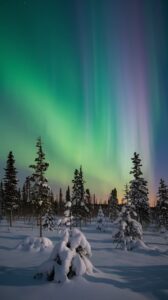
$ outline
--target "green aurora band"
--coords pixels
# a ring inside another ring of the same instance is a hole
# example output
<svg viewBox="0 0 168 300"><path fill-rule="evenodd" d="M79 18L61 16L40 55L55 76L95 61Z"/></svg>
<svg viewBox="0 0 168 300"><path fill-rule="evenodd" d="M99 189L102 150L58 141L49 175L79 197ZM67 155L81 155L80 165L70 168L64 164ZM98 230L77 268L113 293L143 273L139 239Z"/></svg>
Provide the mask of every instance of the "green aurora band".
<svg viewBox="0 0 168 300"><path fill-rule="evenodd" d="M1 100L0 123L2 145L0 154L1 166L5 165L6 156L11 149L14 153L18 169L25 174L29 172L28 167L35 159L35 142L37 137L41 135L43 141L47 159L50 164L48 172L48 178L52 183L65 188L70 184L73 177L74 169L82 165L87 185L100 199L106 199L112 188L116 187L121 198L123 194L124 185L130 181L131 158L134 151L139 152L142 158L144 175L149 182L151 197L155 191L154 187L160 176L167 176L163 160L168 147L167 142L163 152L163 135L167 121L166 86L164 69L160 57L167 63L166 51L168 47L165 38L167 32L165 6L164 2L151 1L147 4L143 1L123 1L74 1L1 1L0 25L0 94ZM158 157L163 154L160 169L157 163ZM154 23L157 16L157 24Z"/></svg>

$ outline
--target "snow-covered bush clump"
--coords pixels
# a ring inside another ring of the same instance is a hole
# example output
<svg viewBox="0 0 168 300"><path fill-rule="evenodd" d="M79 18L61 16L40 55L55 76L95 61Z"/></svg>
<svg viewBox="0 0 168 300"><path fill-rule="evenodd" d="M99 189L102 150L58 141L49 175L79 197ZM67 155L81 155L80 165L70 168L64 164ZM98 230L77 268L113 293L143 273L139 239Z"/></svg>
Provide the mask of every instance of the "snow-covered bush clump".
<svg viewBox="0 0 168 300"><path fill-rule="evenodd" d="M33 237L29 236L21 242L19 244L17 247L18 250L29 251L39 252L40 251L45 251L45 250L49 251L53 249L53 244L51 240L47 238L43 237L42 238L38 237Z"/></svg>
<svg viewBox="0 0 168 300"><path fill-rule="evenodd" d="M60 232L65 232L63 231L67 228L71 228L73 225L73 218L74 220L73 216L69 217L63 216L65 217L63 217L57 221L57 228L59 231Z"/></svg>
<svg viewBox="0 0 168 300"><path fill-rule="evenodd" d="M105 217L101 206L100 206L98 211L97 220L97 224L96 229L100 231L105 231L106 224L105 221Z"/></svg>
<svg viewBox="0 0 168 300"><path fill-rule="evenodd" d="M55 219L53 215L49 210L44 216L42 219L42 224L43 228L48 230L53 231L55 229L56 225Z"/></svg>
<svg viewBox="0 0 168 300"><path fill-rule="evenodd" d="M54 281L58 283L64 282L76 276L81 276L86 273L92 273L92 265L89 259L91 256L91 249L90 245L81 231L75 228L71 230L66 229L61 240L54 248L49 259L45 263L41 265L38 272L35 276L35 278L40 278L44 276L48 281Z"/></svg>
<svg viewBox="0 0 168 300"><path fill-rule="evenodd" d="M145 245L143 241L143 232L141 224L133 218L134 213L133 213L132 209L129 205L123 207L121 212L119 216L115 222L114 221L113 225L117 226L117 230L113 233L112 239L113 237L113 242L116 243L116 247L120 247L121 249L128 250L132 250L136 248L144 246L145 248Z"/></svg>

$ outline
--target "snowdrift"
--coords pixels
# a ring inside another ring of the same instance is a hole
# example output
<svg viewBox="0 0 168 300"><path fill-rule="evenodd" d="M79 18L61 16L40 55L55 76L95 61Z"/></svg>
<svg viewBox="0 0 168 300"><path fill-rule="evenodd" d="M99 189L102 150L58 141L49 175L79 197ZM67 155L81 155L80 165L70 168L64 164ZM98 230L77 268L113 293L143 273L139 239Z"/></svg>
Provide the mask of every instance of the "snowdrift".
<svg viewBox="0 0 168 300"><path fill-rule="evenodd" d="M51 240L47 238L43 237L32 237L30 236L18 244L17 248L18 250L27 251L32 251L36 252L43 251L51 251L53 248L53 244Z"/></svg>

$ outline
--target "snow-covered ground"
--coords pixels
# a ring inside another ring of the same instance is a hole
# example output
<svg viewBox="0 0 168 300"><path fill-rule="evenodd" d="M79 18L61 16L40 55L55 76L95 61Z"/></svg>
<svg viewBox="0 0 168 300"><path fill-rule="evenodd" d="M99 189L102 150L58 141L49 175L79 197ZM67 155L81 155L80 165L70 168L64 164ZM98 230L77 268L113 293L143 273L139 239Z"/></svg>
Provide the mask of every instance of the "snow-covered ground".
<svg viewBox="0 0 168 300"><path fill-rule="evenodd" d="M29 300L47 300L63 300L67 299L80 300L100 300L127 299L131 300L152 299L168 299L168 241L161 236L152 225L144 234L144 240L148 246L156 250L125 251L116 249L112 243L111 234L111 228L107 229L106 232L97 232L96 228L96 224L92 224L82 229L91 245L93 254L91 260L95 268L95 273L92 275L87 275L82 278L77 278L65 283L62 285L40 279L34 279L33 277L36 273L40 264L47 260L53 247L46 251L42 248L41 251L27 251L23 248L18 247L19 243L29 236L37 237L39 231L34 225L34 228L29 224L21 222L15 222L13 228L9 231L7 225L1 221L0 228L0 299L3 300ZM59 239L59 235L56 231L52 232L45 231L44 236L50 239L55 244Z"/></svg>

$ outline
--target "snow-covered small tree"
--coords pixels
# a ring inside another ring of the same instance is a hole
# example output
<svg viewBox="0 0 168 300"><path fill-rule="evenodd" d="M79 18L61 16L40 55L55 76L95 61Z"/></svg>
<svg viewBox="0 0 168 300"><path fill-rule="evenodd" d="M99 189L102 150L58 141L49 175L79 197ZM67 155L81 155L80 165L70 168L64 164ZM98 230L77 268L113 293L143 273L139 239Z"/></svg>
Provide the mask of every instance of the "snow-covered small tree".
<svg viewBox="0 0 168 300"><path fill-rule="evenodd" d="M51 231L54 230L56 225L54 216L50 207L49 207L46 213L42 218L42 225L44 229L47 229Z"/></svg>
<svg viewBox="0 0 168 300"><path fill-rule="evenodd" d="M116 219L119 213L119 208L117 196L117 191L115 187L111 192L108 200L108 207L109 217L113 222Z"/></svg>
<svg viewBox="0 0 168 300"><path fill-rule="evenodd" d="M87 273L91 273L93 267L89 259L91 256L91 248L89 243L84 235L80 230L74 228L71 230L66 229L61 240L55 247L52 252L50 258L45 263L40 266L38 273L33 277L40 278L44 276L48 281L54 281L57 283L62 283L66 281L71 279L76 276L81 276Z"/></svg>
<svg viewBox="0 0 168 300"><path fill-rule="evenodd" d="M97 224L96 229L100 231L105 231L105 225L106 225L105 221L105 217L101 206L100 206L98 211L97 218Z"/></svg>
<svg viewBox="0 0 168 300"><path fill-rule="evenodd" d="M36 145L37 149L37 156L35 159L35 164L30 166L34 171L30 179L32 183L31 188L31 202L35 210L38 217L39 217L40 233L40 237L42 237L42 218L47 212L50 205L50 196L49 198L50 192L50 187L49 187L47 178L45 177L45 173L47 170L49 165L45 160L45 155L43 151L42 146L41 138L38 138L37 141Z"/></svg>
<svg viewBox="0 0 168 300"><path fill-rule="evenodd" d="M162 179L161 178L158 192L158 199L156 208L157 212L158 219L159 225L159 226L163 228L168 229L168 190L167 185L166 185L164 180Z"/></svg>
<svg viewBox="0 0 168 300"><path fill-rule="evenodd" d="M64 214L64 222L67 228L68 226L71 229L73 225L73 221L72 208L72 202L70 192L70 190L69 185L66 191L65 207Z"/></svg>
<svg viewBox="0 0 168 300"><path fill-rule="evenodd" d="M136 212L138 221L142 224L144 222L148 222L149 220L149 203L148 194L147 181L141 176L143 175L141 169L142 163L141 165L141 160L139 157L139 153L138 155L135 151L133 158L131 158L133 163L133 166L131 172L130 170L130 174L133 174L134 179L130 181L130 189L129 193L130 201L135 207Z"/></svg>
<svg viewBox="0 0 168 300"><path fill-rule="evenodd" d="M114 230L114 233L112 237L113 238L113 242L116 243L116 247L120 247L121 249L128 250L132 250L136 245L138 241L142 241L143 237L143 233L142 226L136 219L135 221L136 214L137 213L133 211L133 207L129 205L124 205L126 206L123 206L118 218L116 220L113 224L113 225L117 226L117 230Z"/></svg>
<svg viewBox="0 0 168 300"><path fill-rule="evenodd" d="M72 202L70 194L70 190L69 185L66 191L66 196L64 206L64 216L59 220L58 221L58 228L62 230L65 230L65 228L70 228L70 230L73 226L73 222L72 209Z"/></svg>
<svg viewBox="0 0 168 300"><path fill-rule="evenodd" d="M15 166L15 160L12 151L10 151L7 160L7 162L5 170L4 187L4 192L5 210L7 215L9 215L10 225L11 228L12 224L12 220L13 210L15 210L18 206L18 190L17 185L18 181L16 176L17 174L17 172Z"/></svg>

